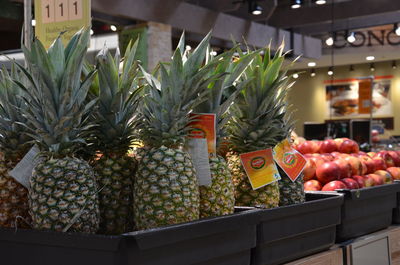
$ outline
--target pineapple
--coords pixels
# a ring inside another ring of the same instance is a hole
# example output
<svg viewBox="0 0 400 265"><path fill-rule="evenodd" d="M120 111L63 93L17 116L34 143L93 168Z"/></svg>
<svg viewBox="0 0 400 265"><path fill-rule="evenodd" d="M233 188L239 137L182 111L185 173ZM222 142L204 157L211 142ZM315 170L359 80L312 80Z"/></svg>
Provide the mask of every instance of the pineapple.
<svg viewBox="0 0 400 265"><path fill-rule="evenodd" d="M186 56L185 49L184 34L181 38L178 47L174 53L170 64L159 63L159 70L155 72L159 79L143 71L147 83L146 88L147 95L144 99L142 110L143 118L140 131L140 138L144 145L143 154L138 166L138 171L134 183L134 220L138 229L148 229L161 226L191 221L199 219L199 190L197 177L190 155L184 148L186 138L190 129L187 125L190 121L189 116L190 111L204 100L207 90L207 86L219 76L210 78L209 74L217 62L211 63L203 66L210 35L209 33L191 54Z"/></svg>
<svg viewBox="0 0 400 265"><path fill-rule="evenodd" d="M99 85L98 97L99 101L98 107L94 114L95 121L99 124L96 128L94 146L95 150L100 152L100 158L93 160L92 165L98 176L98 182L101 189L99 193L100 213L100 232L107 234L121 234L129 231L133 231L133 181L137 165L136 160L127 154L132 142L134 130L137 122L134 117L137 112L138 96L140 89L135 81L139 69L138 62L134 60L136 50L137 42L132 46L129 44L126 50L123 62L123 66L121 75L118 71L120 60L118 53L113 58L107 49L102 50L97 57L97 62Z"/></svg>
<svg viewBox="0 0 400 265"><path fill-rule="evenodd" d="M13 62L10 75L5 67L0 73L0 168L0 226L5 227L26 227L30 222L30 218L28 210L28 190L7 173L13 169L31 147L31 138L26 135L26 128L17 123L26 121L25 117L18 112L18 108L23 109L27 108L25 102L21 99L22 91L13 80L22 78L16 70L16 66Z"/></svg>
<svg viewBox="0 0 400 265"><path fill-rule="evenodd" d="M231 124L231 141L233 145L233 153L229 157L229 165L232 169L235 187L236 204L242 206L251 206L260 205L266 208L278 207L280 203L280 190L278 182L253 190L242 166L238 154L244 153L273 147L290 134L291 128L291 124L286 116L287 106L285 101L288 89L292 86L286 76L286 71L281 70L284 57L282 54L283 46L281 46L273 58L270 57L270 47L264 49L265 53L264 58L259 52L243 75L242 81L248 81L242 93L238 96L234 110L235 114ZM287 176L281 176L284 180L282 185L288 188L290 183L286 180ZM288 197L287 189L280 189L284 192L281 197Z"/></svg>
<svg viewBox="0 0 400 265"><path fill-rule="evenodd" d="M86 54L90 36L88 28L77 32L65 48L62 43L60 37L54 42L47 52L39 40L34 40L31 45L31 49L23 48L24 53L27 64L27 69L21 66L19 68L31 82L26 86L16 81L25 93L24 98L28 106L23 115L28 119L24 126L30 130L29 135L33 138L40 150L40 160L34 167L30 181L29 200L30 213L32 217L32 226L36 229L90 233L94 233L98 230L99 222L98 189L93 169L88 163L77 156L80 149L85 148L86 144L85 140L93 127L88 118L96 101L86 102L86 95L96 72L92 72L81 82L83 61Z"/></svg>
<svg viewBox="0 0 400 265"><path fill-rule="evenodd" d="M195 110L196 113L214 113L216 117L217 154L215 156L211 155L209 159L211 174L211 178L212 182L210 186L200 186L200 217L202 218L225 215L233 213L235 204L234 189L231 173L224 157L218 154L220 149L224 147L222 143L227 135L226 130L226 125L231 117L228 113L228 109L240 91L240 87L235 88L233 85L234 81L238 79L254 56L250 55L244 57L232 63L232 57L234 53L233 49L214 58L210 58L206 61L212 61L217 60L218 63L214 71L211 75L218 75L223 74L225 76L212 83L209 87L210 91L207 100L198 106ZM225 96L226 91L231 89L235 91L229 96Z"/></svg>

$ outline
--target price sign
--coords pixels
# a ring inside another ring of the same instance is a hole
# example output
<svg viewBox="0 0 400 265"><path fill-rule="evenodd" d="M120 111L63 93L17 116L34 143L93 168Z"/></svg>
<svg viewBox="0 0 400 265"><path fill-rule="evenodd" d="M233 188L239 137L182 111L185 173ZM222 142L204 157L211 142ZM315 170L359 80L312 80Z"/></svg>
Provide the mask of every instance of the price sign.
<svg viewBox="0 0 400 265"><path fill-rule="evenodd" d="M36 22L35 33L38 39L43 43L46 48L50 47L53 41L58 37L61 32L65 32L62 38L64 45L70 40L73 35L83 27L89 26L91 21L91 0L35 0L35 14Z"/></svg>

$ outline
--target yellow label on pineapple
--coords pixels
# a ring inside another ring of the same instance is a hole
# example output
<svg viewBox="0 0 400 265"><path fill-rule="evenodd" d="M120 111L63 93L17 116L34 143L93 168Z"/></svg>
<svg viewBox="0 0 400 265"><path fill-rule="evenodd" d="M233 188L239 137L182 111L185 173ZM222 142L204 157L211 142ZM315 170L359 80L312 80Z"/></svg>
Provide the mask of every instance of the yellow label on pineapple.
<svg viewBox="0 0 400 265"><path fill-rule="evenodd" d="M47 50L61 32L65 32L62 37L63 44L66 45L73 35L83 27L87 27L90 26L91 20L91 0L35 0L35 17L36 21L35 32L36 37L42 42Z"/></svg>
<svg viewBox="0 0 400 265"><path fill-rule="evenodd" d="M247 153L240 154L240 158L243 166L251 184L253 190L255 190L262 187L277 181L281 179L273 159L272 149L265 149Z"/></svg>

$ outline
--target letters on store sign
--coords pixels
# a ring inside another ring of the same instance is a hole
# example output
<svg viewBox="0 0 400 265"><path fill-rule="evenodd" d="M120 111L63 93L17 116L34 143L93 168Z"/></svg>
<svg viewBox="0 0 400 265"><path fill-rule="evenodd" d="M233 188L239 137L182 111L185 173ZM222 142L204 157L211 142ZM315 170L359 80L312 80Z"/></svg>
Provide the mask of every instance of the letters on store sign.
<svg viewBox="0 0 400 265"><path fill-rule="evenodd" d="M345 32L336 32L336 37L334 47L338 49L349 47L355 47L355 48L359 47L368 46L368 47L372 46L376 46L380 45L381 46L388 45L395 46L400 45L400 37L396 35L395 30L387 30L383 29L376 31L371 30L365 31L356 31L354 32L356 39L356 41L352 43L346 42L346 37L347 37Z"/></svg>

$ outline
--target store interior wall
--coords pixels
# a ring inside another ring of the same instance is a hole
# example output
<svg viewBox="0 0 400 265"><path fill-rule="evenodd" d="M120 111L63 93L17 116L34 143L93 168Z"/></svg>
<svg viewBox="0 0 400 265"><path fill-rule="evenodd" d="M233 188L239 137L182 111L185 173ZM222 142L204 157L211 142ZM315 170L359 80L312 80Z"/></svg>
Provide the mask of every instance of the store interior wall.
<svg viewBox="0 0 400 265"><path fill-rule="evenodd" d="M293 115L297 122L295 128L296 132L303 137L303 126L304 122L323 122L330 117L326 113L325 86L324 81L331 78L327 73L329 68L317 68L315 77L310 77L310 69L306 69L301 73L288 97L288 101L292 106L293 110L295 110ZM334 68L334 79L344 79L362 77L373 75L379 76L388 75L393 75L390 92L393 107L394 125L394 130L386 131L390 135L400 135L400 66L393 70L391 60L384 62L375 62L375 72L370 71L370 64L364 64L354 65L354 71L350 71L349 66L338 66Z"/></svg>

